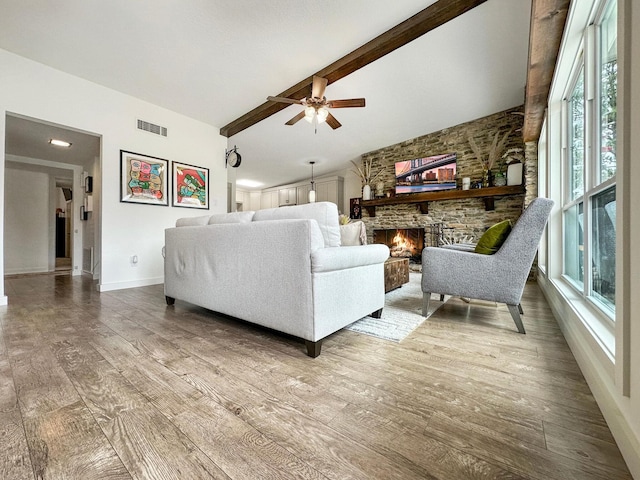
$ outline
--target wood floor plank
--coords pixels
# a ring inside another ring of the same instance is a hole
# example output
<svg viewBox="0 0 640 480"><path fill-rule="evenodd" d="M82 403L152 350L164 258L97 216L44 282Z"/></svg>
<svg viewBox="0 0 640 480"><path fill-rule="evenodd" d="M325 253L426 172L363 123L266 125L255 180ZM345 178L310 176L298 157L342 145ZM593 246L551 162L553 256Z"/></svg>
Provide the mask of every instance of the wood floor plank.
<svg viewBox="0 0 640 480"><path fill-rule="evenodd" d="M0 326L0 438L2 442L2 454L0 458L0 478L20 480L29 478L33 475L31 462L27 445L26 438L15 390L13 377L7 356L2 328Z"/></svg>
<svg viewBox="0 0 640 480"><path fill-rule="evenodd" d="M79 401L54 411L49 411L41 415L25 418L24 422L36 479L44 478L92 478L131 479L131 476L96 424L93 417L83 403Z"/></svg>
<svg viewBox="0 0 640 480"><path fill-rule="evenodd" d="M562 480L571 479L592 480L605 478L611 480L632 480L631 476L625 472L587 462L578 461L561 455L556 455L548 450L532 446L523 442L514 442L510 439L503 438L494 432L477 430L473 425L450 419L443 415L437 413L431 419L427 435L453 447L487 460L494 461L514 469L529 477L541 480L549 480L553 479Z"/></svg>
<svg viewBox="0 0 640 480"><path fill-rule="evenodd" d="M153 407L147 399L97 352L89 347L65 341L56 343L54 347L57 357L84 401L127 468L135 477L150 478L205 478L228 479L229 477L220 469L171 422Z"/></svg>
<svg viewBox="0 0 640 480"><path fill-rule="evenodd" d="M0 438L2 441L2 452L0 455L0 478L7 479L21 480L33 478L33 472L24 429L19 409L17 408L0 412Z"/></svg>
<svg viewBox="0 0 640 480"><path fill-rule="evenodd" d="M385 380L385 385L390 386L401 381L406 383L409 388L414 389L416 385L425 385L421 390L428 394L442 396L444 395L481 398L485 404L493 406L505 411L512 411L514 416L521 415L524 408L537 412L557 412L569 415L598 420L604 424L600 411L592 398L584 401L577 395L577 400L571 395L561 395L551 392L537 392L531 388L519 387L516 382L512 386L501 383L492 383L477 375L466 375L462 372L451 369L444 375L436 371L425 362L422 371L418 372L405 365L397 366L386 363L386 369L378 373L378 382ZM356 371L362 354L355 349L341 346L334 352L341 357L342 365L349 365ZM377 356L371 355L368 359L369 364L377 365L383 361ZM471 370L476 368L471 366Z"/></svg>
<svg viewBox="0 0 640 480"><path fill-rule="evenodd" d="M446 480L466 480L472 478L616 480L631 478L622 457L538 286L527 285L522 301L527 335L518 335L506 307L468 303L453 298L399 344L343 329L324 340L322 356L310 359L302 341L182 302L166 306L162 285L99 293L91 281L78 276L31 276L5 279L5 292L10 292L9 306L0 310L0 436L14 445L0 451L0 478L152 478L222 478L235 480L416 478Z"/></svg>
<svg viewBox="0 0 640 480"><path fill-rule="evenodd" d="M588 435L578 434L560 426L549 422L544 422L545 437L549 451L581 461L588 460L593 463L613 468L623 472L627 471L627 466L615 443L603 441Z"/></svg>
<svg viewBox="0 0 640 480"><path fill-rule="evenodd" d="M169 419L174 423L191 439L218 465L234 479L278 478L277 472L286 470L291 478L309 479L324 478L287 451L238 418L236 414L212 400L181 377L162 365L146 356L139 357L135 363L129 363L121 353L127 350L124 339L114 338L110 340L102 339L96 348L121 369L123 375L136 385L145 396Z"/></svg>

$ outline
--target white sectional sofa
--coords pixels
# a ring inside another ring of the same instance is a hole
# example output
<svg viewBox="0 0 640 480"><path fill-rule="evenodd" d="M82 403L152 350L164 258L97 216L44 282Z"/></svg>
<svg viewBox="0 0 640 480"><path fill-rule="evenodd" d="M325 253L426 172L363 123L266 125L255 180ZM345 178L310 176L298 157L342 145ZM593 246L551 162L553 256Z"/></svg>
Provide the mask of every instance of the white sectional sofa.
<svg viewBox="0 0 640 480"><path fill-rule="evenodd" d="M176 227L165 230L165 293L169 306L177 299L301 338L306 341L308 355L314 357L320 354L322 339L369 314L380 317L384 303L384 262L389 256L389 248L383 245L341 246L337 205L327 202L254 211L185 218L177 221Z"/></svg>

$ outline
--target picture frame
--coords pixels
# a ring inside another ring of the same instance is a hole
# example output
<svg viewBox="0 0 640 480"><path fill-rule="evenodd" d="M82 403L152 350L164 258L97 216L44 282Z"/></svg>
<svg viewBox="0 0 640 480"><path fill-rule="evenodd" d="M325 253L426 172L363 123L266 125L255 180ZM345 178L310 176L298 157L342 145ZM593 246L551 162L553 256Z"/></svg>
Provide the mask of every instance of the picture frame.
<svg viewBox="0 0 640 480"><path fill-rule="evenodd" d="M120 150L121 164L121 202L165 206L169 206L168 193L168 181L167 177L169 165L168 160L128 151Z"/></svg>
<svg viewBox="0 0 640 480"><path fill-rule="evenodd" d="M204 167L200 167L179 162L172 161L172 206L179 207L203 209L209 210L209 169Z"/></svg>
<svg viewBox="0 0 640 480"><path fill-rule="evenodd" d="M361 202L362 198L351 198L350 201L350 218L353 219L361 219L362 217Z"/></svg>

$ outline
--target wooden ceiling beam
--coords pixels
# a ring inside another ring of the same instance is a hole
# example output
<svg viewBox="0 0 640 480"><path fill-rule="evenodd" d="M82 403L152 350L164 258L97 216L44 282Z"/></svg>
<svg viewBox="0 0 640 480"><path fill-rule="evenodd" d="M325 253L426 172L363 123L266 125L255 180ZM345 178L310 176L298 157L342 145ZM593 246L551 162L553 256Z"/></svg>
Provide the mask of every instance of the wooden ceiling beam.
<svg viewBox="0 0 640 480"><path fill-rule="evenodd" d="M276 96L299 100L308 96L313 75L321 76L327 79L330 84L340 79L416 39L428 32L485 2L487 0L440 0L382 34L337 61L313 74ZM230 137L286 108L287 104L268 101L221 128L220 134L226 137Z"/></svg>
<svg viewBox="0 0 640 480"><path fill-rule="evenodd" d="M526 142L538 140L540 136L549 94L568 13L570 0L532 0L529 48L525 100L525 111L523 133L523 140Z"/></svg>

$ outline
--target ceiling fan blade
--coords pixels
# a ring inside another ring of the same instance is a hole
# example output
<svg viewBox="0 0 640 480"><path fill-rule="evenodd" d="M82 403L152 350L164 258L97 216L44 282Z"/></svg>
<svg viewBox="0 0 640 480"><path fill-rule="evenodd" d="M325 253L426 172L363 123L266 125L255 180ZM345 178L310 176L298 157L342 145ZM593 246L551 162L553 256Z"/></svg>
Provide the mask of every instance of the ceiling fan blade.
<svg viewBox="0 0 640 480"><path fill-rule="evenodd" d="M292 104L302 104L304 103L300 100L290 99L292 98L280 97L269 96L268 95L267 100L277 102Z"/></svg>
<svg viewBox="0 0 640 480"><path fill-rule="evenodd" d="M325 78L313 75L312 94L312 98L317 98L322 99L328 82L329 81Z"/></svg>
<svg viewBox="0 0 640 480"><path fill-rule="evenodd" d="M360 107L365 107L365 98L357 98L355 99L332 100L327 102L327 106L331 108L337 108Z"/></svg>
<svg viewBox="0 0 640 480"><path fill-rule="evenodd" d="M304 110L302 111L287 122L286 121L285 125L293 125L303 118L304 118L305 114L305 112Z"/></svg>
<svg viewBox="0 0 640 480"><path fill-rule="evenodd" d="M330 113L329 113L326 119L326 123L334 130L342 126L340 122Z"/></svg>

